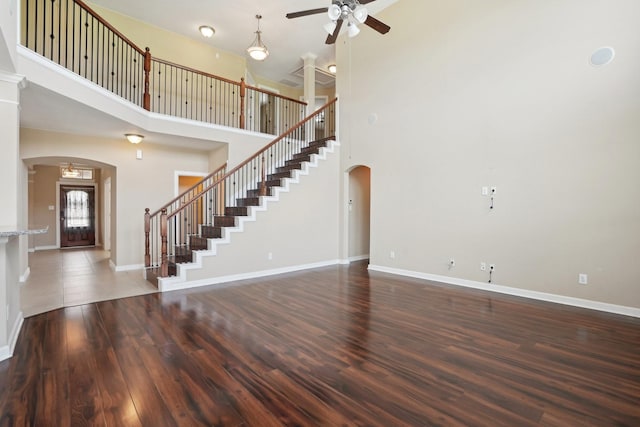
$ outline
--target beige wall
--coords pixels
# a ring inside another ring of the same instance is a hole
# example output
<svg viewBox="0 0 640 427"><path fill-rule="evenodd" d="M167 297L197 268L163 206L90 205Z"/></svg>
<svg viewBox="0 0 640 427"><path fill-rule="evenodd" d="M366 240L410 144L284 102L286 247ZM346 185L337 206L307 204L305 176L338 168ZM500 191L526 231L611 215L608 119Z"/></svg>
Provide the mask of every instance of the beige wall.
<svg viewBox="0 0 640 427"><path fill-rule="evenodd" d="M31 218L32 222L28 225L33 228L37 226L47 226L49 229L48 233L33 236L33 248L37 250L43 248L56 246L56 231L58 215L57 211L48 209L49 206L57 207L56 192L56 184L60 176L60 170L58 166L35 165L33 168L34 174L32 175L33 185L32 205L30 206Z"/></svg>
<svg viewBox="0 0 640 427"><path fill-rule="evenodd" d="M372 166L372 207L371 262L375 265L487 283L488 274L479 270L479 262L496 263L494 283L523 289L640 308L640 266L636 261L640 253L640 85L639 28L640 3L634 0L612 2L573 0L547 2L496 0L479 2L467 0L398 2L378 16L393 28L386 36L363 30L357 38L338 40L338 92L341 97L341 141L343 145L343 171L358 163ZM618 51L612 65L594 69L588 62L592 50L609 44ZM489 209L489 198L481 195L481 186L497 186L494 211ZM588 273L589 285L578 285L578 273ZM446 263L455 257L457 266L449 271Z"/></svg>
<svg viewBox="0 0 640 427"><path fill-rule="evenodd" d="M153 57L165 60L239 82L241 78L245 76L246 61L244 57L218 49L208 44L199 42L192 39L151 25L102 7L89 3L92 9L139 47L144 49L148 46ZM198 29L194 28L194 34Z"/></svg>
<svg viewBox="0 0 640 427"><path fill-rule="evenodd" d="M87 160L113 166L116 170L112 185L112 196L116 198L112 205L112 241L112 261L120 268L143 264L144 216L144 209L148 207L152 210L156 210L173 198L175 171L184 170L204 173L208 173L208 153L182 149L174 149L149 143L133 146L120 138L114 139L95 137L89 139L85 136L55 133L29 129L21 129L21 155L23 159L36 159L44 157L69 157ZM143 149L143 160L136 160L136 149Z"/></svg>

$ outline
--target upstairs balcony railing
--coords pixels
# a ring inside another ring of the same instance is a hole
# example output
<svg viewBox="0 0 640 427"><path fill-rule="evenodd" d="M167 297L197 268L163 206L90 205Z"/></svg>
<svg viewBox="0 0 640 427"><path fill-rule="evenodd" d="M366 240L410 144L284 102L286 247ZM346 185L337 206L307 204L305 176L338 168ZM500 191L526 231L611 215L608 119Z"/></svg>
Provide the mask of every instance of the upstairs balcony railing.
<svg viewBox="0 0 640 427"><path fill-rule="evenodd" d="M306 103L249 85L242 79L237 82L208 73L152 57L149 48L143 49L137 46L100 16L81 0L22 0L22 12L21 41L24 46L121 97L149 111L194 120L225 126L278 135L305 118Z"/></svg>

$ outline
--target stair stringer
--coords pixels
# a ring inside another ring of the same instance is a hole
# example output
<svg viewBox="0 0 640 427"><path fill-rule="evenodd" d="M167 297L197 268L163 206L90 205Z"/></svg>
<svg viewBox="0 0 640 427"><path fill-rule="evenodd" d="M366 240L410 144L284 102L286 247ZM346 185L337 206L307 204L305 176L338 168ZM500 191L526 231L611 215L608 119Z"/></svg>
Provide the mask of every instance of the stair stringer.
<svg viewBox="0 0 640 427"><path fill-rule="evenodd" d="M306 269L338 264L338 256L323 260L309 263L292 265L275 268L262 269L250 272L241 272L230 274L215 275L194 279L189 276L202 269L204 264L218 256L220 249L230 244L234 234L243 234L246 230L246 226L257 221L258 213L267 211L270 204L279 202L283 194L289 193L294 185L300 184L301 177L309 175L312 169L318 168L321 163L329 160L330 155L335 154L341 144L334 140L329 140L326 147L321 148L319 154L311 154L311 161L302 163L302 169L292 171L292 178L282 178L283 185L279 187L272 187L272 196L260 196L260 206L248 207L248 216L236 216L236 227L223 227L223 238L208 238L208 250L193 250L193 261L189 263L183 263L177 264L177 276L158 278L158 289L162 292L224 283L232 281L261 277ZM334 161L339 165L339 156L336 155Z"/></svg>

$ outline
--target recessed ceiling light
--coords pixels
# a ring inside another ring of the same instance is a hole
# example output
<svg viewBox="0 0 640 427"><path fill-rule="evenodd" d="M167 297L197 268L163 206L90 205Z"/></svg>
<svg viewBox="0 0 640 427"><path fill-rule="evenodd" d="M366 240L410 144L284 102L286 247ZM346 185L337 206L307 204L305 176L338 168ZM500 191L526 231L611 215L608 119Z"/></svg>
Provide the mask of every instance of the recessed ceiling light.
<svg viewBox="0 0 640 427"><path fill-rule="evenodd" d="M215 29L210 26L201 26L200 25L199 30L203 37L209 38L212 37L215 33Z"/></svg>

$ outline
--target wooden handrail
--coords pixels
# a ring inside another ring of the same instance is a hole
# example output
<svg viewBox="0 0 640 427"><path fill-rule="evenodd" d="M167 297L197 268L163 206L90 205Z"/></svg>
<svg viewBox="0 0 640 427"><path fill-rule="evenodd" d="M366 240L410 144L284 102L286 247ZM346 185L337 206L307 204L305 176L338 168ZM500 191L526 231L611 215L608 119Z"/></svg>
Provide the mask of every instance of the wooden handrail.
<svg viewBox="0 0 640 427"><path fill-rule="evenodd" d="M164 206L159 209L149 216L153 217L161 213L162 209L167 209L174 203L178 201L187 194L191 191L197 188L203 182L221 172L228 166L226 162L213 172L208 175L188 189L184 191L179 195L169 202Z"/></svg>
<svg viewBox="0 0 640 427"><path fill-rule="evenodd" d="M249 89L269 95L277 97L281 99L287 100L302 105L307 105L309 104L305 101L297 100L293 98L287 97L277 93L263 89L248 85L245 85L247 89Z"/></svg>
<svg viewBox="0 0 640 427"><path fill-rule="evenodd" d="M145 51L130 40L114 27L110 24L103 18L97 14L94 10L81 0L74 0L74 2L81 6L97 20L115 34L122 39L128 44L142 55L144 55Z"/></svg>
<svg viewBox="0 0 640 427"><path fill-rule="evenodd" d="M162 64L173 67L178 68L201 75L235 85L240 85L240 83L229 79L212 74L198 70L182 65L165 60L156 58L152 61Z"/></svg>
<svg viewBox="0 0 640 427"><path fill-rule="evenodd" d="M205 193L221 183L236 172L266 151L274 145L286 137L291 133L315 117L319 112L328 107L335 104L337 101L337 97L336 97L322 108L316 111L290 128L270 143L258 151L253 155L249 157L243 162L237 166L206 188L201 190L200 193ZM193 200L185 204L168 215L169 219L173 217L185 209L193 203Z"/></svg>

